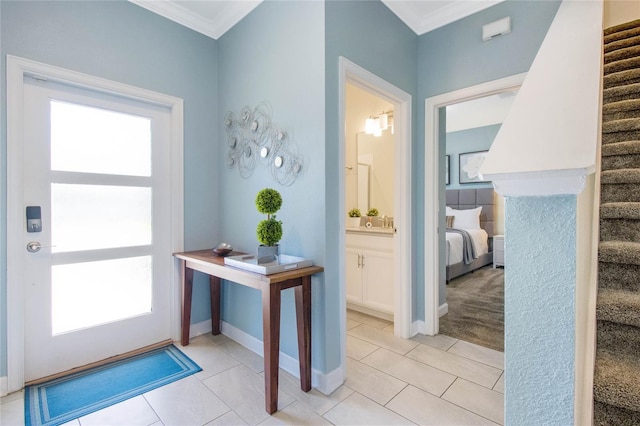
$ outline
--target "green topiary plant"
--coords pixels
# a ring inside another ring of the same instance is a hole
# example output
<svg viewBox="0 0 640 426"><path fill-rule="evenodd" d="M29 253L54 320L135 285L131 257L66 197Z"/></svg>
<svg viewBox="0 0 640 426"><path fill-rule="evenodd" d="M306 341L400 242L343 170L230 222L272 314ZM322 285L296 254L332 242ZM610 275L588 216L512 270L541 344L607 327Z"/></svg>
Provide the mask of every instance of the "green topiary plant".
<svg viewBox="0 0 640 426"><path fill-rule="evenodd" d="M351 217L361 217L361 211L357 208L353 208L348 212L348 216Z"/></svg>
<svg viewBox="0 0 640 426"><path fill-rule="evenodd" d="M274 246L279 242L283 235L282 226L282 222L277 220L275 214L282 207L282 198L279 192L270 188L266 188L258 192L255 201L257 210L261 213L267 214L267 219L263 220L258 224L256 232L257 238L260 243L266 246Z"/></svg>
<svg viewBox="0 0 640 426"><path fill-rule="evenodd" d="M379 212L377 208L372 208L367 212L367 216L374 217L378 216Z"/></svg>

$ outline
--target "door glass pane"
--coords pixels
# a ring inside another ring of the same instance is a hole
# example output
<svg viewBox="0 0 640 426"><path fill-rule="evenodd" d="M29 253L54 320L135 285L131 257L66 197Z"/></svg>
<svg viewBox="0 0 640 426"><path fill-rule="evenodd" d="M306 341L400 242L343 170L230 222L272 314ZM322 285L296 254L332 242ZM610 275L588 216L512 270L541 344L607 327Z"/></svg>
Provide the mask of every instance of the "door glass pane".
<svg viewBox="0 0 640 426"><path fill-rule="evenodd" d="M152 243L152 188L140 187L93 185L61 184L52 183L51 187L52 207L52 252L61 252L147 245Z"/></svg>
<svg viewBox="0 0 640 426"><path fill-rule="evenodd" d="M52 266L52 331L54 335L111 322L151 312L152 298L152 256L139 257Z"/></svg>
<svg viewBox="0 0 640 426"><path fill-rule="evenodd" d="M52 100L50 104L51 110L51 170L62 171L141 176L151 176L151 122L148 118L76 104Z"/></svg>

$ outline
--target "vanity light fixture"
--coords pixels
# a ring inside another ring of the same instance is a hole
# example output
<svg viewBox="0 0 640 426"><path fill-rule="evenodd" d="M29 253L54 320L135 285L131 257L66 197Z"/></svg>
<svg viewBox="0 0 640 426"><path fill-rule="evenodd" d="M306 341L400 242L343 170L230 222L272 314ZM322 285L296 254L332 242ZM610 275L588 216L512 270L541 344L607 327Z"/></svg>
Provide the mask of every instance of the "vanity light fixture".
<svg viewBox="0 0 640 426"><path fill-rule="evenodd" d="M384 111L376 116L371 116L365 120L365 134L372 134L377 137L381 136L383 130L387 130L389 127L393 133L393 126L391 122L393 115L393 111Z"/></svg>
<svg viewBox="0 0 640 426"><path fill-rule="evenodd" d="M365 133L368 134L372 134L374 133L375 121L373 117L370 117L366 119L365 124Z"/></svg>
<svg viewBox="0 0 640 426"><path fill-rule="evenodd" d="M383 113L379 116L378 121L379 119L379 128L382 130L386 130L388 127L388 115L387 113Z"/></svg>
<svg viewBox="0 0 640 426"><path fill-rule="evenodd" d="M377 118L374 121L375 123L373 131L373 136L377 137L381 137L383 128L382 130L380 123L380 119L378 118Z"/></svg>

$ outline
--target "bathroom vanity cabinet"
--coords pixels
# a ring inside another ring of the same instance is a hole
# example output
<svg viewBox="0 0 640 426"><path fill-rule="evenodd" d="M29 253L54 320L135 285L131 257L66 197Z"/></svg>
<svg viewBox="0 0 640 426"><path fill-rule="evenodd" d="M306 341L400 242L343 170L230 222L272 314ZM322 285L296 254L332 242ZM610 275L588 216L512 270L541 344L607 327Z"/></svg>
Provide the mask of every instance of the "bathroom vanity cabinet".
<svg viewBox="0 0 640 426"><path fill-rule="evenodd" d="M377 312L384 315L377 315L388 319L394 313L394 274L393 233L369 231L363 232L353 232L347 231L346 238L346 294L347 304L350 308L375 315Z"/></svg>

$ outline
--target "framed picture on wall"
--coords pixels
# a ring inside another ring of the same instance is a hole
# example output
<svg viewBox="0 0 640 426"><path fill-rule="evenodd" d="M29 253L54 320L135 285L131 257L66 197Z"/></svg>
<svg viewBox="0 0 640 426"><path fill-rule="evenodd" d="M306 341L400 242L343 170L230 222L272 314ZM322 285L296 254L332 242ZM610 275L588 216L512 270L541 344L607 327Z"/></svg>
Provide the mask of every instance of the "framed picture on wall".
<svg viewBox="0 0 640 426"><path fill-rule="evenodd" d="M489 182L482 179L480 175L480 169L487 155L488 151L480 151L476 152L462 153L459 156L459 184L482 182Z"/></svg>
<svg viewBox="0 0 640 426"><path fill-rule="evenodd" d="M451 156L447 155L445 157L445 185L449 185L450 183L450 157Z"/></svg>

